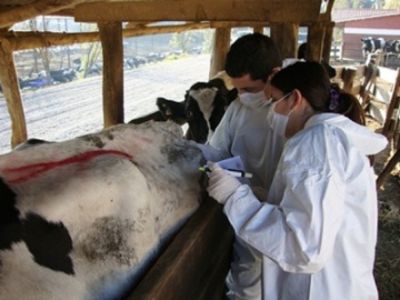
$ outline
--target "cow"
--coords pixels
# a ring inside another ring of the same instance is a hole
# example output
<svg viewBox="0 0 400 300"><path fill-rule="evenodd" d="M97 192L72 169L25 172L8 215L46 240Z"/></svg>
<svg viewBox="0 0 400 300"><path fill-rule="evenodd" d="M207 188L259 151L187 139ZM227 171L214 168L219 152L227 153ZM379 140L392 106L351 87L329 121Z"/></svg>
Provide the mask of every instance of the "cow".
<svg viewBox="0 0 400 300"><path fill-rule="evenodd" d="M179 102L159 97L156 102L158 107L158 111L143 117L131 120L130 123L138 124L152 119L157 121L172 120L180 125L188 123L188 129L186 133L186 138L199 143L205 143L211 136L213 132L221 120L226 109L232 101L236 99L238 94L236 89L228 90L223 80L218 77L207 82L198 82L194 84L187 90L183 101Z"/></svg>
<svg viewBox="0 0 400 300"><path fill-rule="evenodd" d="M65 142L39 143L0 156L0 295L0 299L105 299L120 299L132 285L136 284L163 244L198 207L202 197L198 167L204 163L201 151L189 141L183 139L181 128L172 122L148 122L138 125L124 124L106 129L101 132L80 137Z"/></svg>
<svg viewBox="0 0 400 300"><path fill-rule="evenodd" d="M400 54L400 40L390 40L385 43L385 47L384 48L385 52L389 53Z"/></svg>
<svg viewBox="0 0 400 300"><path fill-rule="evenodd" d="M362 49L364 58L366 58L369 53L375 53L376 51L381 49L383 52L385 45L385 40L382 38L375 38L369 37L367 38L361 38L362 45Z"/></svg>
<svg viewBox="0 0 400 300"><path fill-rule="evenodd" d="M180 125L187 123L187 118L185 112L185 105L184 101L182 102L178 102L170 100L163 98L157 98L156 103L158 110L154 112L144 116L136 118L128 122L131 124L141 124L150 120L157 121L165 121L170 120Z"/></svg>

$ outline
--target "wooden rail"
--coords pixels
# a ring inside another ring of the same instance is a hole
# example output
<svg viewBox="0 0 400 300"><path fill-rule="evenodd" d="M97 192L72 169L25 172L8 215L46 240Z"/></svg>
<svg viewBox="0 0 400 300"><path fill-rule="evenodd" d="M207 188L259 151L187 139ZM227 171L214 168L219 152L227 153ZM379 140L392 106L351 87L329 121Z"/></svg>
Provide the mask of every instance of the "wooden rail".
<svg viewBox="0 0 400 300"><path fill-rule="evenodd" d="M188 221L159 258L143 278L129 295L126 300L150 299L155 300L198 299L222 299L224 292L224 282L229 266L233 237L233 233L228 221L222 211L222 207L213 200L208 198Z"/></svg>

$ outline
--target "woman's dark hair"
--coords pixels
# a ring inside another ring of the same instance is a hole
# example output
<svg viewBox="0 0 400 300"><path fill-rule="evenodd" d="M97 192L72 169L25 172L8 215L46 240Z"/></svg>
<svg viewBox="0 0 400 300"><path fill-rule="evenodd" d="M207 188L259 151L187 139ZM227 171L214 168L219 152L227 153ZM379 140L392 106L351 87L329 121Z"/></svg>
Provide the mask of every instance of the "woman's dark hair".
<svg viewBox="0 0 400 300"><path fill-rule="evenodd" d="M331 85L327 72L323 66L317 62L307 61L309 62L298 62L283 69L274 76L271 81L271 85L277 88L286 94L297 88L313 109L317 112L330 112L342 114L346 116L355 122L360 124L365 125L365 115L359 102L354 96L339 89L338 85Z"/></svg>
<svg viewBox="0 0 400 300"><path fill-rule="evenodd" d="M282 66L282 61L278 50L271 38L259 33L253 33L241 37L232 44L227 54L225 65L225 71L231 78L240 77L246 74L249 74L252 80L262 80L266 82L273 69L273 68Z"/></svg>

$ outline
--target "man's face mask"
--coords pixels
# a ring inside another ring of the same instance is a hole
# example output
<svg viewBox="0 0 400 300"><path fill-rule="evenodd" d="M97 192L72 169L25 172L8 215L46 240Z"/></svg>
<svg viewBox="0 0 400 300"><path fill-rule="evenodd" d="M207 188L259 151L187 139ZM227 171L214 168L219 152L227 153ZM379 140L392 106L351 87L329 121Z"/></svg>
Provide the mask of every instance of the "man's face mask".
<svg viewBox="0 0 400 300"><path fill-rule="evenodd" d="M246 92L244 93L239 94L239 99L242 104L248 107L253 108L258 108L269 104L272 102L269 100L267 100L266 95L265 96L263 89L262 91L255 93Z"/></svg>
<svg viewBox="0 0 400 300"><path fill-rule="evenodd" d="M279 99L273 102L271 106L267 115L267 120L275 133L280 136L285 138L285 134L290 115L293 110L290 111L288 115L284 115L276 112L275 109L276 105L288 97L293 93L291 92L290 92L285 95ZM270 101L272 101L271 98Z"/></svg>

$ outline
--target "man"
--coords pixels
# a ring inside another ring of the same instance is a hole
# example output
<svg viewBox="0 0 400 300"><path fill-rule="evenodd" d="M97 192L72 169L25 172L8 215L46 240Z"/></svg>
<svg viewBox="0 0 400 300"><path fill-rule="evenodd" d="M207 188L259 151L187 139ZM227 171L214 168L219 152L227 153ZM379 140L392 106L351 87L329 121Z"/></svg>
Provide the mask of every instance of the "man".
<svg viewBox="0 0 400 300"><path fill-rule="evenodd" d="M268 86L268 81L273 72L279 69L282 62L278 51L272 40L268 37L258 33L242 36L232 44L226 58L225 70L230 77L233 85L238 89L239 97L231 103L208 145L201 147L207 160L217 161L228 157L240 155L247 172L253 173L253 177L250 181L253 190L261 201L265 199L270 185L284 144L284 133L277 130L272 131L269 116L270 105ZM227 297L231 299L261 299L261 256L256 250L252 249L236 237L234 245L233 258L230 271L227 277L226 282L228 288Z"/></svg>

